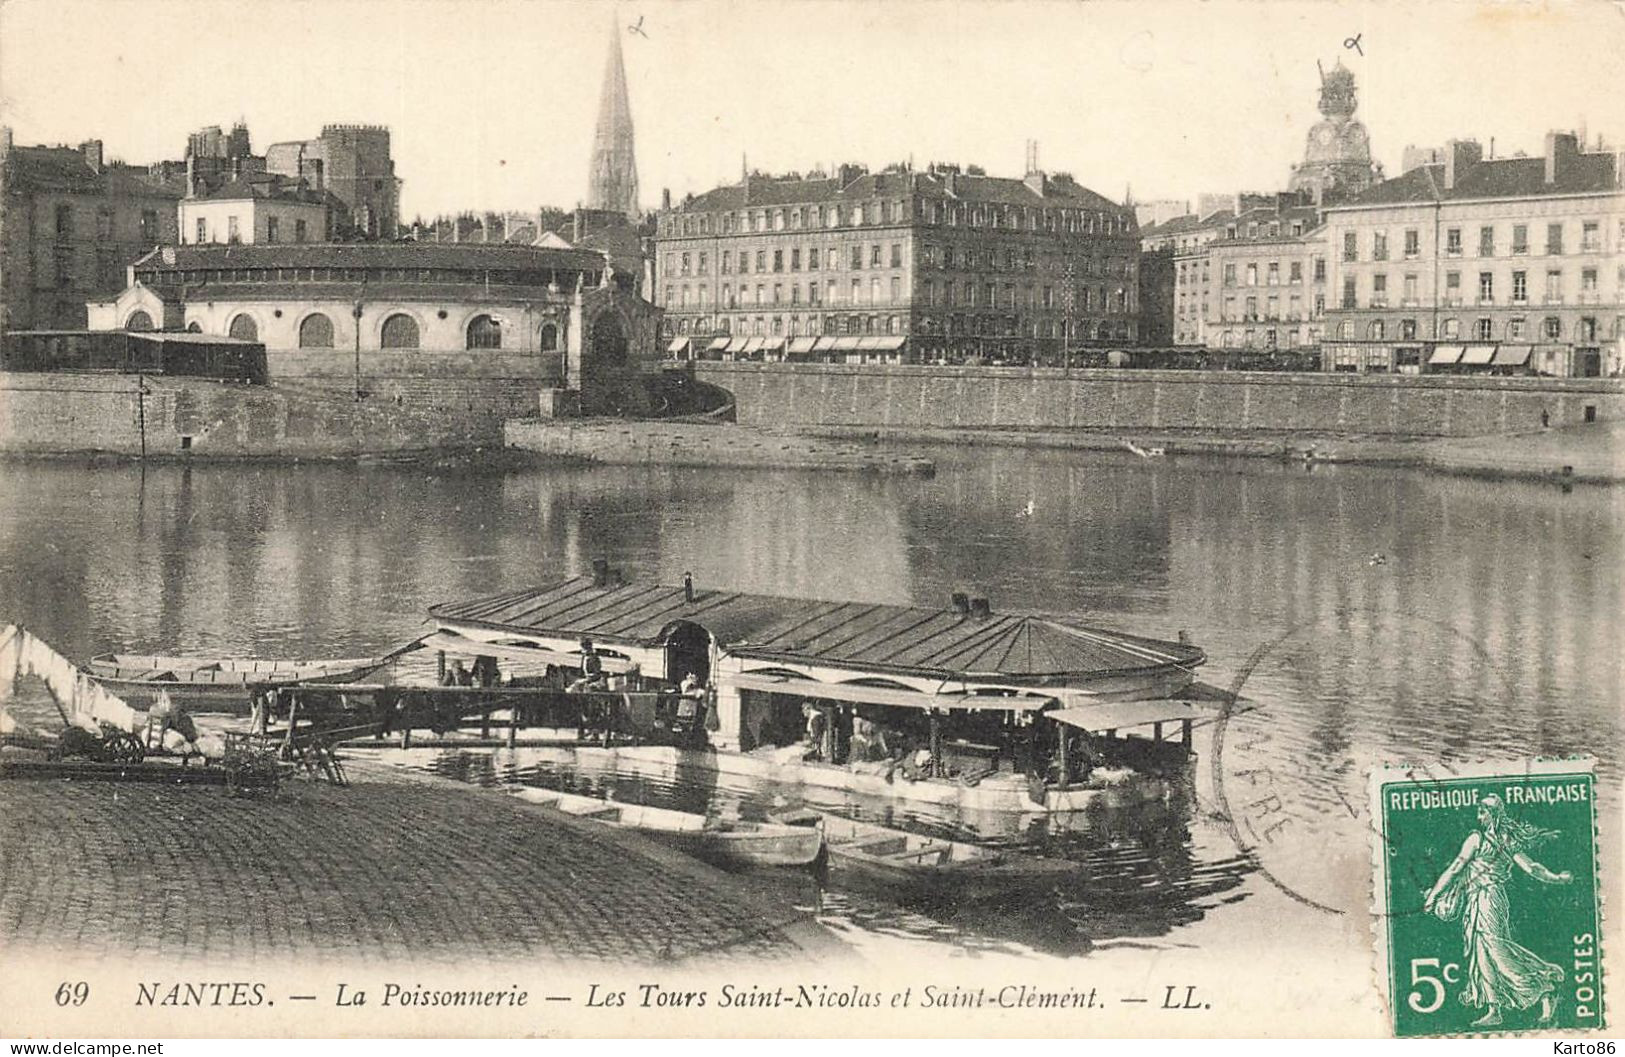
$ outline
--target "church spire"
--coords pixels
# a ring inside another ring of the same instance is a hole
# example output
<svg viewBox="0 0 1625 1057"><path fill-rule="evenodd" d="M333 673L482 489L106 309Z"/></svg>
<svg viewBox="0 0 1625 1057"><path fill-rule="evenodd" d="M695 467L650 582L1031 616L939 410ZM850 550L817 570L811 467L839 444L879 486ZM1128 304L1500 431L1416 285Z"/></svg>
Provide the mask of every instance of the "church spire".
<svg viewBox="0 0 1625 1057"><path fill-rule="evenodd" d="M612 35L601 88L599 112L590 165L587 203L590 208L618 211L636 220L639 216L638 193L632 121L627 90L618 19L612 15Z"/></svg>

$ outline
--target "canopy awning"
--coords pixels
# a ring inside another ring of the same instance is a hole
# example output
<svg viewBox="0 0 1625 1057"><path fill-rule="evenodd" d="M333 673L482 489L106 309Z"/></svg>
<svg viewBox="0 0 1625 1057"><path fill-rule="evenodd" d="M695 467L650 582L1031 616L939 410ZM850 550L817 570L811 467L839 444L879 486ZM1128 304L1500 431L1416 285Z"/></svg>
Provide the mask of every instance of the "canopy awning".
<svg viewBox="0 0 1625 1057"><path fill-rule="evenodd" d="M485 642L443 630L431 633L418 641L426 648L465 657L490 656L502 660L531 662L559 667L580 668L583 660L581 652L568 652L539 647ZM606 673L624 673L638 669L637 665L627 659L599 654L602 667Z"/></svg>
<svg viewBox="0 0 1625 1057"><path fill-rule="evenodd" d="M1463 347L1458 345L1438 345L1433 351L1428 361L1429 365L1455 364L1461 359L1463 352Z"/></svg>
<svg viewBox="0 0 1625 1057"><path fill-rule="evenodd" d="M1200 710L1185 702L1174 700L1157 700L1153 701L1113 702L1068 707L1045 713L1044 717L1092 733L1160 723L1187 720L1196 721L1213 718L1213 712Z"/></svg>
<svg viewBox="0 0 1625 1057"><path fill-rule="evenodd" d="M837 351L850 351L858 349L861 339L854 336L835 337L832 342L828 347Z"/></svg>
<svg viewBox="0 0 1625 1057"><path fill-rule="evenodd" d="M789 353L805 353L813 351L818 339L814 337L797 337L791 339L788 346Z"/></svg>
<svg viewBox="0 0 1625 1057"><path fill-rule="evenodd" d="M777 336L764 338L761 347L762 351L778 351L783 349L785 344L785 338Z"/></svg>
<svg viewBox="0 0 1625 1057"><path fill-rule="evenodd" d="M748 338L740 351L747 353L758 351L762 349L764 340L761 336Z"/></svg>
<svg viewBox="0 0 1625 1057"><path fill-rule="evenodd" d="M839 339L829 336L821 336L816 339L815 351L828 351L832 350L836 347L836 343Z"/></svg>
<svg viewBox="0 0 1625 1057"><path fill-rule="evenodd" d="M750 339L745 336L735 336L729 340L726 350L731 353L736 353L744 351Z"/></svg>
<svg viewBox="0 0 1625 1057"><path fill-rule="evenodd" d="M899 350L903 347L907 340L906 336L896 335L884 336L878 338L875 348L882 351L895 351Z"/></svg>
<svg viewBox="0 0 1625 1057"><path fill-rule="evenodd" d="M721 677L722 681L742 689L861 704L870 704L921 709L963 709L1009 711L1036 711L1048 705L1054 698L1044 696L971 695L967 694L931 694L915 691L850 683L828 683L810 679L794 679L773 675L744 673Z"/></svg>
<svg viewBox="0 0 1625 1057"><path fill-rule="evenodd" d="M1496 351L1492 361L1494 365L1519 366L1526 364L1532 351L1532 346L1526 345L1502 345Z"/></svg>
<svg viewBox="0 0 1625 1057"><path fill-rule="evenodd" d="M713 338L708 346L708 351L720 351L725 349L729 346L731 339L728 335L724 335Z"/></svg>
<svg viewBox="0 0 1625 1057"><path fill-rule="evenodd" d="M673 339L667 347L667 353L676 353L684 351L689 347L690 339L688 336L681 336Z"/></svg>
<svg viewBox="0 0 1625 1057"><path fill-rule="evenodd" d="M1459 363L1465 365L1486 365L1492 363L1497 347L1493 345L1474 345L1465 347Z"/></svg>
<svg viewBox="0 0 1625 1057"><path fill-rule="evenodd" d="M880 338L872 336L866 336L858 339L857 347L862 350L867 350L878 349Z"/></svg>

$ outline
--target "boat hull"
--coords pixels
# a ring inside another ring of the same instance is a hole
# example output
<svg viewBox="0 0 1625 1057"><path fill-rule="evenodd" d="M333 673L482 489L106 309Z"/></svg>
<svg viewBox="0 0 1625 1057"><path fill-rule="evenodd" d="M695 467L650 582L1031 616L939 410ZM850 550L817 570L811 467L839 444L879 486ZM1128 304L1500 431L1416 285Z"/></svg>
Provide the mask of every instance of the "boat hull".
<svg viewBox="0 0 1625 1057"><path fill-rule="evenodd" d="M777 826L773 832L744 833L722 832L685 833L654 830L640 830L653 838L706 861L739 868L762 867L807 866L816 860L823 846L822 836L816 832L780 832ZM792 831L796 827L781 827Z"/></svg>

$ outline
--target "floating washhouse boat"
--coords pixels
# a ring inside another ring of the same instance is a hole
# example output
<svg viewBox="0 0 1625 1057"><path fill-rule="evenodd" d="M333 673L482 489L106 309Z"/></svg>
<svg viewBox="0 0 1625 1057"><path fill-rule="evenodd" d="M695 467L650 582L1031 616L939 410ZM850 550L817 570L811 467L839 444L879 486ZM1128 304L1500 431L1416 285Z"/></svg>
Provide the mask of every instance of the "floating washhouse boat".
<svg viewBox="0 0 1625 1057"><path fill-rule="evenodd" d="M430 607L437 630L427 641L456 641L475 654L529 657L569 669L582 667L584 639L630 689L676 684L691 673L711 689L707 752L683 756L722 770L989 809L1045 812L1083 807L1092 791L1123 780L1124 774L1159 774L1185 764L1193 726L1211 715L1173 696L1188 688L1206 655L1194 645L1096 629L1070 618L993 611L985 600L955 595L948 609L790 598L693 587L625 583L596 563L594 574L523 590ZM632 752L673 753L671 748L646 746Z"/></svg>
<svg viewBox="0 0 1625 1057"><path fill-rule="evenodd" d="M791 823L715 819L695 813L626 803L526 786L514 794L524 800L615 827L637 830L701 859L733 866L805 866L816 860L825 840L821 830Z"/></svg>

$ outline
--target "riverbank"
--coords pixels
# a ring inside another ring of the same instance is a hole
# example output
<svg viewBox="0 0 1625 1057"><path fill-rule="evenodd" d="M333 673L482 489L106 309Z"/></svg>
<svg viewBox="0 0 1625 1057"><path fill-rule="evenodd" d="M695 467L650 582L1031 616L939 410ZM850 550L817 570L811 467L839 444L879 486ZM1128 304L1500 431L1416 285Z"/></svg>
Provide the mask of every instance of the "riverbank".
<svg viewBox="0 0 1625 1057"><path fill-rule="evenodd" d="M1214 432L1183 430L1112 432L1085 430L1033 430L998 428L928 428L804 427L796 431L805 437L870 443L942 445L991 445L1026 448L1132 452L1150 459L1179 455L1236 456L1309 463L1337 463L1399 466L1481 477L1547 479L1564 482L1604 484L1625 483L1625 423L1607 422L1525 433L1464 438L1350 436L1309 432Z"/></svg>
<svg viewBox="0 0 1625 1057"><path fill-rule="evenodd" d="M274 797L227 798L217 787L10 779L0 785L0 929L10 950L29 948L87 957L297 958L302 962L449 962L516 959L562 965L683 963L794 958L843 949L789 900L633 834L620 833L497 793L369 762L346 760L351 786L285 782Z"/></svg>

